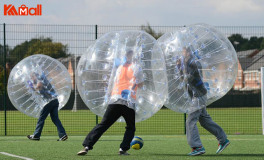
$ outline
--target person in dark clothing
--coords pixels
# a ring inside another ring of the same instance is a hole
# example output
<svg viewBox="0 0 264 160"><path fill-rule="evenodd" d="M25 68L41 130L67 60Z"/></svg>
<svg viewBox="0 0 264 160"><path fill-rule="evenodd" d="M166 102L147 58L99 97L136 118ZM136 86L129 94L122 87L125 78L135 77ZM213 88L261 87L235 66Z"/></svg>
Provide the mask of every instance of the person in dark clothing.
<svg viewBox="0 0 264 160"><path fill-rule="evenodd" d="M183 48L183 54L184 58L183 63L179 63L177 64L180 69L180 72L187 86L185 86L192 101L193 107L197 107L199 109L193 112L188 113L188 117L186 123L186 131L187 139L188 143L193 150L188 155L192 156L195 155L200 155L205 153L205 150L201 142L198 129L196 124L198 120L199 122L203 128L204 128L216 137L219 142L219 146L216 154L222 152L230 143L223 129L219 125L214 122L206 110L207 96L207 90L202 79L202 67L200 63L192 53L190 48Z"/></svg>
<svg viewBox="0 0 264 160"><path fill-rule="evenodd" d="M40 140L41 133L44 126L45 119L46 119L49 114L50 114L52 121L56 126L58 131L59 139L56 141L64 141L68 139L68 137L62 124L58 116L58 111L59 103L56 92L55 91L47 79L44 73L44 72L40 75L34 72L30 74L31 80L28 81L28 84L32 90L33 90L47 103L43 108L40 113L40 114L36 127L35 131L33 135L28 135L27 138L31 140Z"/></svg>
<svg viewBox="0 0 264 160"><path fill-rule="evenodd" d="M108 106L106 111L101 122L96 126L90 132L86 137L82 145L84 146L83 150L79 151L76 155L86 155L90 149L91 151L94 145L108 128L114 124L117 119L123 116L126 122L126 130L123 139L122 143L120 145L119 155L130 155L126 152L130 149L130 143L133 139L136 128L135 127L135 114L136 96L137 88L142 86L143 80L143 75L142 71L139 67L132 63L133 51L131 50L127 50L125 60L127 61L123 64L118 66L114 80L114 84L111 90L111 98L109 102L108 101Z"/></svg>

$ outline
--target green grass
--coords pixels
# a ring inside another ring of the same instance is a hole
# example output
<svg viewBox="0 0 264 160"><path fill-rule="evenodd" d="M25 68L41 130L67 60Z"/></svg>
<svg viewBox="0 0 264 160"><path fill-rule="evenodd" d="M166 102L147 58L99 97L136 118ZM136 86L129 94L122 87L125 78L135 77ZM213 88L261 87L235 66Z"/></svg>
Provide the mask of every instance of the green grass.
<svg viewBox="0 0 264 160"><path fill-rule="evenodd" d="M140 135L144 140L144 147L140 150L129 150L130 156L125 156L127 157L117 155L119 149L119 145L121 142L122 136L102 136L100 140L95 144L94 149L90 151L86 156L77 156L76 153L82 149L82 142L85 136L70 136L68 140L64 142L56 142L57 136L42 136L40 141L30 141L24 136L0 136L0 152L6 152L12 154L30 158L40 160L59 160L63 159L70 160L88 159L95 160L116 160L120 159L135 160L155 160L196 159L202 159L215 160L221 159L225 160L228 159L232 160L251 159L263 159L264 154L263 151L263 147L264 139L262 135L229 135L228 138L230 139L231 143L221 154L217 155L215 153L218 143L215 138L215 137L207 135L202 135L201 138L204 146L206 150L206 154L194 157L187 156L186 154L190 152L190 148L187 144L186 137L183 135ZM18 159L0 154L0 159Z"/></svg>
<svg viewBox="0 0 264 160"><path fill-rule="evenodd" d="M207 108L208 112L211 116L215 122L216 122L224 129L227 134L262 134L261 117L261 107L255 108ZM184 134L184 115L167 109L163 109L158 112L152 117L147 120L137 123L136 124L136 133L143 135L169 135ZM85 135L95 126L96 122L96 117L93 113L88 110L78 110L77 112L73 112L68 110L63 110L59 112L60 118L66 130L69 135ZM23 135L32 134L35 128L36 122L37 124L37 119L28 116L18 111L7 111L7 135ZM115 123L104 135L118 135L122 134L125 130L125 123ZM57 135L57 131L55 127L49 117L48 117L45 123L44 129L42 135ZM0 110L0 135L5 135L4 116L4 112ZM200 134L209 134L209 133L198 125L199 127ZM99 123L102 118L99 118Z"/></svg>

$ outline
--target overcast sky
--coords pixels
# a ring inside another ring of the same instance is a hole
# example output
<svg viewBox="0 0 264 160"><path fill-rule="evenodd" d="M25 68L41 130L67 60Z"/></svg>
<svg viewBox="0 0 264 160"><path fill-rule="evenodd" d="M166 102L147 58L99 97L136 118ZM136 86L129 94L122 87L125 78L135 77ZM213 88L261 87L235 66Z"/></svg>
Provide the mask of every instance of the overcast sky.
<svg viewBox="0 0 264 160"><path fill-rule="evenodd" d="M159 26L179 26L197 23L205 23L217 26L264 26L264 0L0 0L0 23L15 24L68 24L91 25L97 24L100 25L133 25L137 26L145 24L148 22L152 25ZM4 16L3 10L4 8L4 4L12 4L17 8L24 4L28 7L36 7L38 4L42 4L42 16Z"/></svg>

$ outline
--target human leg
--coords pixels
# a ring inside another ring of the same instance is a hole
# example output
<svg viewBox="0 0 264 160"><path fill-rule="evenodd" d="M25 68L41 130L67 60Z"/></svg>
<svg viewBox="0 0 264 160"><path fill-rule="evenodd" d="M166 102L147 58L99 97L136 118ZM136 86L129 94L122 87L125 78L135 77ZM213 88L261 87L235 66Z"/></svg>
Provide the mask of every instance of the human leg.
<svg viewBox="0 0 264 160"><path fill-rule="evenodd" d="M126 129L123 139L122 143L120 144L120 148L124 151L126 151L130 149L130 143L132 140L133 139L136 128L135 127L135 111L132 109L125 106L123 106L123 110L122 115L124 118L126 122Z"/></svg>
<svg viewBox="0 0 264 160"><path fill-rule="evenodd" d="M58 111L59 103L57 99L52 101L53 102L52 104L53 106L51 110L50 114L52 121L56 126L57 128L58 134L60 138L66 135L65 129L64 128L60 120L58 115Z"/></svg>
<svg viewBox="0 0 264 160"><path fill-rule="evenodd" d="M206 108L202 108L204 109L201 109L201 116L199 117L199 121L202 127L204 128L216 137L219 142L220 143L224 143L226 141L227 137L223 129L216 123L212 120L211 116L207 113Z"/></svg>
<svg viewBox="0 0 264 160"><path fill-rule="evenodd" d="M40 116L37 123L36 128L34 132L34 136L35 138L39 138L41 135L42 130L44 126L45 120L50 112L51 107L52 107L51 103L48 103L48 104L44 106L40 114Z"/></svg>
<svg viewBox="0 0 264 160"><path fill-rule="evenodd" d="M197 122L199 119L200 113L201 115L201 110L198 110L189 114L188 115L186 123L186 131L187 139L188 143L191 148L197 148L202 146L201 140L200 139L199 130L198 132Z"/></svg>
<svg viewBox="0 0 264 160"><path fill-rule="evenodd" d="M217 153L219 153L223 151L230 143L230 141L228 140L226 135L223 129L216 123L212 120L211 116L207 113L206 109L205 107L202 111L199 121L202 127L204 128L216 137L219 142L218 149L216 152Z"/></svg>
<svg viewBox="0 0 264 160"><path fill-rule="evenodd" d="M93 146L107 129L121 116L121 110L123 106L122 106L118 104L112 104L108 105L107 109L104 115L102 120L99 124L94 127L86 137L83 143L83 146L86 147L86 146L89 147L89 150L93 149Z"/></svg>

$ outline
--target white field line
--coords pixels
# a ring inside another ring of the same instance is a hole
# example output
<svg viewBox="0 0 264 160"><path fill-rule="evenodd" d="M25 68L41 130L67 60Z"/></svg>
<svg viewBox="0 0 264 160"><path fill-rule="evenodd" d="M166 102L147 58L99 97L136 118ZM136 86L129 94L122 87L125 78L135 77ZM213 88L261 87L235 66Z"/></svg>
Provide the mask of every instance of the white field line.
<svg viewBox="0 0 264 160"><path fill-rule="evenodd" d="M0 152L1 154L9 156L18 158L26 160L33 160L33 159L25 157L19 156L12 154L4 152Z"/></svg>

